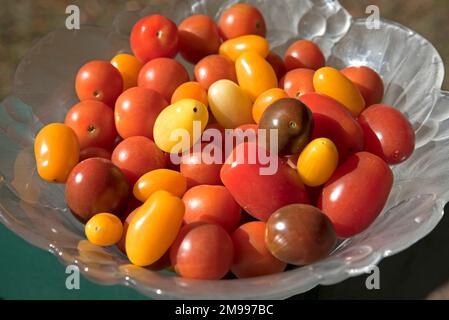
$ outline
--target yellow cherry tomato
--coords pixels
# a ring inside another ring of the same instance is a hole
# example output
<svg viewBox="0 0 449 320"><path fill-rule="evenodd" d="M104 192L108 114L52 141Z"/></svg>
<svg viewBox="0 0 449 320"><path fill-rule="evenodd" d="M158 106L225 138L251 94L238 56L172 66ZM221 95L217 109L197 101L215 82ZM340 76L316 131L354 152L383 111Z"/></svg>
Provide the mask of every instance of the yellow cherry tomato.
<svg viewBox="0 0 449 320"><path fill-rule="evenodd" d="M320 186L328 181L337 167L338 163L338 152L334 143L330 140L326 138L319 138L310 142L301 153L297 162L297 170L304 184L313 187Z"/></svg>
<svg viewBox="0 0 449 320"><path fill-rule="evenodd" d="M183 201L179 198L164 190L160 190L153 193L144 204L140 207L131 221L128 227L126 235L126 250L128 257L133 264L140 266L147 266L155 262L161 258L175 240L181 226L184 214L185 208Z"/></svg>
<svg viewBox="0 0 449 320"><path fill-rule="evenodd" d="M365 106L365 102L363 97L357 87L345 76L339 71L330 67L323 67L315 72L313 79L313 83L315 91L328 96L336 100L342 104L356 117L361 113Z"/></svg>
<svg viewBox="0 0 449 320"><path fill-rule="evenodd" d="M253 101L261 94L265 91L272 88L277 88L278 86L276 75L271 65L261 56L255 52L245 52L238 57L235 64L238 83L243 90L247 92Z"/></svg>
<svg viewBox="0 0 449 320"><path fill-rule="evenodd" d="M243 91L237 84L229 80L224 79L217 81L210 86L208 92L209 106L214 117L221 126L229 129L237 127L244 124L248 124L253 122L252 115L252 102L248 94Z"/></svg>
<svg viewBox="0 0 449 320"><path fill-rule="evenodd" d="M70 172L77 164L79 160L80 146L76 135L72 128L66 125L57 123L53 123L46 126L40 131L36 137L34 145L34 149L37 168L38 173L42 179L51 182L56 182L65 183Z"/></svg>
<svg viewBox="0 0 449 320"><path fill-rule="evenodd" d="M154 141L159 148L164 151L170 153L178 153L186 151L195 143L199 140L208 122L209 116L207 107L199 101L192 99L182 99L167 107L159 114L155 122L153 130Z"/></svg>
<svg viewBox="0 0 449 320"><path fill-rule="evenodd" d="M273 88L269 89L258 96L253 105L252 110L252 115L255 122L258 123L263 113L267 108L269 106L276 101L288 97L287 93L283 89L277 88Z"/></svg>
<svg viewBox="0 0 449 320"><path fill-rule="evenodd" d="M145 174L138 180L134 186L133 193L136 198L142 202L144 202L155 192L159 190L164 190L169 192L178 197L182 197L186 191L187 187L187 182L185 177L179 172L173 170L165 169L158 169L149 172Z"/></svg>
<svg viewBox="0 0 449 320"><path fill-rule="evenodd" d="M227 57L233 61L236 61L241 54L245 52L252 51L257 53L264 58L268 55L269 51L269 45L268 41L264 38L260 36L254 35L245 35L239 37L228 40L222 43L219 49L219 54L223 56Z"/></svg>
<svg viewBox="0 0 449 320"><path fill-rule="evenodd" d="M122 76L123 80L124 91L130 88L137 86L137 79L140 71L143 65L135 56L128 54L117 54L111 61L112 65L119 71Z"/></svg>
<svg viewBox="0 0 449 320"><path fill-rule="evenodd" d="M171 101L172 104L180 100L185 99L194 99L199 101L203 103L207 108L208 104L207 92L199 83L194 81L189 81L191 82L186 82L180 85L175 91L172 96Z"/></svg>
<svg viewBox="0 0 449 320"><path fill-rule="evenodd" d="M121 239L123 230L123 226L121 220L116 216L112 214L108 213L100 213L95 215L86 223L85 228L85 233L88 240L93 244L100 246L109 246L117 243Z"/></svg>

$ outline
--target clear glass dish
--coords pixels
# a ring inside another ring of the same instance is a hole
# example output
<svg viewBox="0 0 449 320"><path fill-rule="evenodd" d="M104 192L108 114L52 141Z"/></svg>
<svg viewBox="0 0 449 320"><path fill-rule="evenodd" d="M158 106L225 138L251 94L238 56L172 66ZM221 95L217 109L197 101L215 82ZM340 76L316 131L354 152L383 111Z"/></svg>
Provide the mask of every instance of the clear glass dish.
<svg viewBox="0 0 449 320"><path fill-rule="evenodd" d="M368 65L382 74L386 87L385 102L405 112L413 124L417 138L416 150L410 159L402 164L394 167L395 181L392 193L382 214L368 230L344 242L326 259L312 265L269 276L238 280L204 281L189 280L132 266L116 248L98 248L84 241L83 228L69 213L64 200L64 186L45 183L37 176L33 153L34 134L45 124L63 120L66 112L76 101L74 90L74 76L81 65L91 59L110 59L119 52L129 50L128 37L131 26L141 16L157 11L170 17L177 22L193 13L204 13L217 18L223 9L236 1L204 0L180 0L175 1L159 1L140 12L124 12L118 16L110 28L84 26L78 31L56 30L42 39L30 50L17 69L13 92L0 105L0 220L8 228L33 245L51 252L65 265L76 264L87 278L104 285L119 284L133 287L141 293L155 298L232 299L284 298L304 292L319 284L332 284L367 271L383 258L405 249L429 233L441 219L449 191L449 93L441 91L444 70L441 57L428 41L414 32L394 22L382 21L378 30L368 30L364 20L354 20L337 1L286 0L282 1L262 0L248 1L255 4L262 10L268 24L268 37L275 51L281 52L296 38L308 38L318 42L328 57L328 64L337 67L358 64Z"/></svg>

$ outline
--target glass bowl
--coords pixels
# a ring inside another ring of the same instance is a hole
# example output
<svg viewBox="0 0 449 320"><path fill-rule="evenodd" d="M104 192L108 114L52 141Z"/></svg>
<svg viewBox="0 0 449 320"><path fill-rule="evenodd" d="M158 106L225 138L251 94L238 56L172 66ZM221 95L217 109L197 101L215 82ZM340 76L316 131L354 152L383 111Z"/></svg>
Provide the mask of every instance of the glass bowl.
<svg viewBox="0 0 449 320"><path fill-rule="evenodd" d="M267 21L268 38L275 51L282 52L296 38L307 38L316 41L328 57L328 64L339 68L349 65L368 65L380 73L385 83L385 102L395 106L408 116L416 132L416 149L411 158L404 163L393 167L395 178L394 187L383 212L365 232L345 241L327 258L317 263L274 275L238 280L203 281L183 279L163 272L155 272L130 265L126 257L115 248L101 248L91 245L84 239L83 228L70 214L64 200L64 185L47 184L39 178L36 172L33 151L34 136L44 124L63 121L65 113L77 101L74 91L74 79L77 69L86 62L93 59L109 60L118 52L129 51L128 36L133 23L141 16L156 12L170 16L176 23L192 13L204 13L217 18L223 9L236 2L227 0L181 0L155 2L141 12L124 12L118 15L110 28L84 26L78 31L56 30L39 41L22 60L16 72L13 92L0 105L0 220L8 228L33 245L51 252L65 265L76 264L85 276L95 282L107 285L118 284L129 286L148 296L157 298L222 299L280 299L304 292L319 284L329 285L366 272L383 258L405 249L429 233L441 219L449 191L449 93L441 91L444 70L441 58L433 46L423 37L396 23L382 20L376 30L368 29L365 20L353 19L337 1L286 0L282 1L262 0L249 1L261 9Z"/></svg>

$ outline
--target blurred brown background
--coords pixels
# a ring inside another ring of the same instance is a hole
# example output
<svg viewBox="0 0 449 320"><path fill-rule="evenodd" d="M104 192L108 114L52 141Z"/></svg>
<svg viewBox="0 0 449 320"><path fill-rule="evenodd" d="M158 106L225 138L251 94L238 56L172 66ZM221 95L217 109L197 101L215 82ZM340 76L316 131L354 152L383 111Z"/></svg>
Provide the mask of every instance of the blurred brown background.
<svg viewBox="0 0 449 320"><path fill-rule="evenodd" d="M35 41L54 29L64 27L66 17L65 8L71 4L80 6L82 23L101 25L109 25L116 13L122 10L136 10L145 6L151 0L60 0L56 1L48 0L2 0L0 10L0 101L11 91L14 72L22 57ZM396 21L420 33L434 44L446 63L446 70L449 62L449 42L447 38L449 31L449 25L447 21L449 14L449 1L445 0L346 0L341 0L341 2L353 16L364 16L366 7L371 4L379 6L382 17L388 19ZM449 89L448 77L445 78L444 88Z"/></svg>

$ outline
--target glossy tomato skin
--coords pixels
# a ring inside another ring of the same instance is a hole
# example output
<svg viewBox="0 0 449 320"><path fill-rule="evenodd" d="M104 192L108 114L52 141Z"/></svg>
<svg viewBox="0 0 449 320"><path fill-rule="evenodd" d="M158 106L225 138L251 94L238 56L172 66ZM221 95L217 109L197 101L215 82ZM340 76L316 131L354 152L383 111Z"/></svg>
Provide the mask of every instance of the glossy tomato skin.
<svg viewBox="0 0 449 320"><path fill-rule="evenodd" d="M143 65L135 56L128 54L123 53L117 55L111 60L111 64L119 71L122 76L124 88L122 89L125 90L137 86L137 78L140 71Z"/></svg>
<svg viewBox="0 0 449 320"><path fill-rule="evenodd" d="M98 213L91 218L85 225L85 233L88 240L93 244L100 246L109 246L118 243L122 236L123 231L123 227L122 223L119 218L115 215L108 213Z"/></svg>
<svg viewBox="0 0 449 320"><path fill-rule="evenodd" d="M270 168L266 165L261 165L262 159L260 156L255 157L254 152L260 154L266 154L266 150L254 143L242 143L235 147L233 152L226 161L221 170L221 177L222 181L242 208L251 215L259 220L266 221L273 212L286 205L294 203L309 203L308 196L302 183L295 169L291 168L286 164L276 155L270 155L262 162L271 164ZM249 161L250 158L247 152L251 152L253 161Z"/></svg>
<svg viewBox="0 0 449 320"><path fill-rule="evenodd" d="M183 199L186 209L184 217L184 223L189 224L195 222L201 221L219 224L221 226L228 232L232 232L238 227L241 216L241 209L228 190L223 186L199 185L190 189L184 194Z"/></svg>
<svg viewBox="0 0 449 320"><path fill-rule="evenodd" d="M282 58L276 53L272 51L270 51L266 57L267 62L271 65L276 74L278 80L280 80L286 73L286 69L285 64Z"/></svg>
<svg viewBox="0 0 449 320"><path fill-rule="evenodd" d="M131 187L135 185L134 184L143 174L156 169L161 169L166 167L166 162L164 154L156 145L153 141L145 137L139 136L135 136L123 140L114 150L112 154L112 162L123 171Z"/></svg>
<svg viewBox="0 0 449 320"><path fill-rule="evenodd" d="M382 79L377 72L370 68L365 66L356 67L348 67L341 70L341 73L349 79L356 85L363 97L366 103L366 106L381 103L384 93L384 85Z"/></svg>
<svg viewBox="0 0 449 320"><path fill-rule="evenodd" d="M138 86L140 87L152 89L161 94L167 102L171 101L171 96L178 86L185 82L189 82L189 76L185 68L180 63L173 59L167 58L158 58L150 61L144 65L139 74L138 81Z"/></svg>
<svg viewBox="0 0 449 320"><path fill-rule="evenodd" d="M284 80L283 87L288 96L293 98L297 98L307 93L314 92L313 79L315 71L311 69L300 68L291 70L285 74Z"/></svg>
<svg viewBox="0 0 449 320"><path fill-rule="evenodd" d="M312 116L314 124L312 135L312 139L324 137L333 141L337 148L339 156L340 163L346 159L351 154L363 150L364 144L363 132L359 124L345 107L332 98L316 93L308 93L303 95L299 98L312 112Z"/></svg>
<svg viewBox="0 0 449 320"><path fill-rule="evenodd" d="M104 103L112 108L117 98L123 92L123 81L122 76L118 70L109 62L105 61L96 60L87 63L80 68L77 74L75 82L75 87L78 98L82 101L87 100L96 100Z"/></svg>
<svg viewBox="0 0 449 320"><path fill-rule="evenodd" d="M239 278L244 278L260 276L282 272L287 264L274 257L268 249L265 243L266 222L256 221L243 224L239 228L235 230L231 237L234 245L234 259L231 268L231 272Z"/></svg>
<svg viewBox="0 0 449 320"><path fill-rule="evenodd" d="M80 155L80 162L90 158L96 158L96 157L105 159L110 160L111 160L112 153L108 150L103 148L93 147L92 148L88 148L81 150Z"/></svg>
<svg viewBox="0 0 449 320"><path fill-rule="evenodd" d="M287 50L284 56L284 60L287 71L299 68L305 68L315 70L319 69L325 65L325 58L319 47L314 42L307 40L298 40L291 45Z"/></svg>
<svg viewBox="0 0 449 320"><path fill-rule="evenodd" d="M212 223L199 222L187 225L181 229L175 241L170 249L170 260L177 274L185 278L209 280L218 280L224 277L228 272L232 263L234 252L232 240L228 234L221 226Z"/></svg>
<svg viewBox="0 0 449 320"><path fill-rule="evenodd" d="M72 107L67 114L65 120L65 124L72 128L75 132L78 138L80 144L80 148L83 149L95 147L109 149L113 146L117 133L114 122L114 117L112 109L102 102L93 100L87 100L79 103Z"/></svg>
<svg viewBox="0 0 449 320"><path fill-rule="evenodd" d="M259 55L264 58L268 55L269 51L269 42L263 37L255 35L247 35L228 40L222 43L219 49L219 54L228 58L235 62L239 56L243 53L248 52L253 52Z"/></svg>
<svg viewBox="0 0 449 320"><path fill-rule="evenodd" d="M184 59L195 64L204 57L212 54L216 54L221 43L219 32L216 24L213 19L206 15L192 15L181 22L178 28L180 52Z"/></svg>
<svg viewBox="0 0 449 320"><path fill-rule="evenodd" d="M134 87L121 94L117 100L115 110L115 124L119 134L122 138L126 138L134 136L144 136L153 140L153 129L156 119L159 114L168 104L166 100L157 92L151 89L139 87Z"/></svg>
<svg viewBox="0 0 449 320"><path fill-rule="evenodd" d="M176 24L169 19L161 15L152 15L143 18L135 24L132 30L130 38L131 47L134 54L143 64L153 59L163 57L172 58L178 53L178 30Z"/></svg>
<svg viewBox="0 0 449 320"><path fill-rule="evenodd" d="M194 75L196 80L201 86L207 90L213 83L219 80L226 79L237 83L237 79L235 69L234 62L228 58L220 55L209 55L198 62L194 70Z"/></svg>
<svg viewBox="0 0 449 320"><path fill-rule="evenodd" d="M90 158L79 163L71 172L67 180L65 195L68 206L76 217L84 223L97 213L107 212L119 215L121 211L126 205L129 193L129 186L124 175L119 168L114 165L110 160L99 158Z"/></svg>
<svg viewBox="0 0 449 320"><path fill-rule="evenodd" d="M208 99L207 92L198 82L194 81L189 81L191 82L186 82L180 85L175 91L172 96L171 100L171 104L183 99L192 99L197 100L203 103L207 108L208 104Z"/></svg>
<svg viewBox="0 0 449 320"><path fill-rule="evenodd" d="M374 221L381 212L388 198L393 182L393 175L391 170L385 162L379 157L368 152L360 152L350 156L334 173L330 180L326 183L323 189L318 202L318 207L329 217L333 224L337 235L342 238L347 238L355 235L363 231Z"/></svg>
<svg viewBox="0 0 449 320"><path fill-rule="evenodd" d="M408 159L413 152L415 147L415 134L412 126L406 117L398 110L390 106L381 104L377 104L369 107L363 111L358 120L364 132L365 150L375 154L390 164L398 164Z"/></svg>
<svg viewBox="0 0 449 320"><path fill-rule="evenodd" d="M287 93L282 89L278 88L272 88L260 94L254 102L252 109L252 115L255 122L259 123L262 116L265 110L275 102L283 98L288 97Z"/></svg>
<svg viewBox="0 0 449 320"><path fill-rule="evenodd" d="M224 11L219 21L218 25L221 36L225 40L245 35L253 34L265 37L266 33L266 27L264 17L257 8L249 4L240 3L232 6Z"/></svg>

